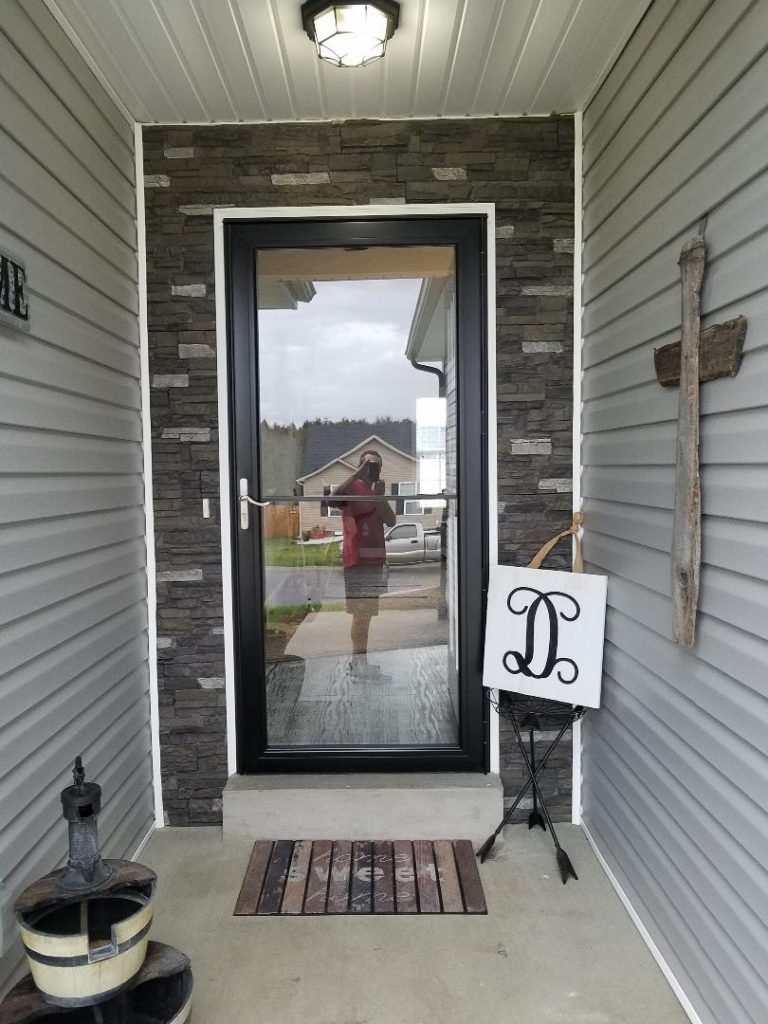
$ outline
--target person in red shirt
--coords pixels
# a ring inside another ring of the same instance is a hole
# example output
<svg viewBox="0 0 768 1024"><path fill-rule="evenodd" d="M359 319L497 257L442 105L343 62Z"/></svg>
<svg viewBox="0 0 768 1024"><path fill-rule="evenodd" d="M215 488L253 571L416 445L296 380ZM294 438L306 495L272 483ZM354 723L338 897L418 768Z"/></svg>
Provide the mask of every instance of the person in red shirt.
<svg viewBox="0 0 768 1024"><path fill-rule="evenodd" d="M352 616L351 635L353 657L351 666L353 677L377 675L377 667L367 662L368 638L371 619L378 614L380 595L386 591L388 575L383 527L395 525L396 516L388 501L381 499L385 492L385 483L379 478L382 462L380 454L372 449L361 453L358 469L334 489L334 496L347 495L360 500L339 503L342 515L342 559L344 570L346 610Z"/></svg>

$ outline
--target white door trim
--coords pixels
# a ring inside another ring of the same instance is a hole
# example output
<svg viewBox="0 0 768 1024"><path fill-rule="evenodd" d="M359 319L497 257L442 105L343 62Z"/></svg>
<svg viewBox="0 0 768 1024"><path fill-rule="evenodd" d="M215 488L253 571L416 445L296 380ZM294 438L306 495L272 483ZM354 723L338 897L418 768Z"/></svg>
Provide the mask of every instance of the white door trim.
<svg viewBox="0 0 768 1024"><path fill-rule="evenodd" d="M136 184L136 209L140 375L146 562L146 595L151 755L152 760L155 826L161 829L164 825L164 814L161 763L161 749L159 715L159 687L157 657L157 597L155 529L152 454L151 405L149 354L147 288L147 262L145 208L143 173L143 136L140 126L134 125L134 149Z"/></svg>
<svg viewBox="0 0 768 1024"><path fill-rule="evenodd" d="M486 278L487 282L488 392L488 532L489 564L495 563L498 556L498 493L496 450L496 390L495 203L453 203L449 204L426 204L229 208L215 208L213 214L216 315L220 501L225 663L225 680L228 772L230 776L237 773L237 736L235 710L234 586L232 567L233 544L231 506L232 490L229 425L229 379L225 277L224 225L226 221L282 219L290 218L319 220L343 217L390 217L425 216L446 217L466 215L483 216L487 219ZM490 772L499 773L499 736L498 715L492 715L490 722Z"/></svg>
<svg viewBox="0 0 768 1024"><path fill-rule="evenodd" d="M573 349L572 474L573 478L572 507L574 513L582 509L581 479L583 338L582 333L582 228L583 206L583 115L577 112L574 116L574 222ZM581 824L582 806L581 792L582 772L582 721L577 719L572 728L572 796L571 819L573 824Z"/></svg>

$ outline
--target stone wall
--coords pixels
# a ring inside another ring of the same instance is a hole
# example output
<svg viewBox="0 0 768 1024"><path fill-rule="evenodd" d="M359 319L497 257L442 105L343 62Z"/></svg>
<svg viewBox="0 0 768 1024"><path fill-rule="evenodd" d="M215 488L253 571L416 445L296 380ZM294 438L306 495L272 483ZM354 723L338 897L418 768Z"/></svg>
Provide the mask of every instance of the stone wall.
<svg viewBox="0 0 768 1024"><path fill-rule="evenodd" d="M222 788L226 779L226 751L218 479L216 362L212 207L217 206L295 206L478 201L497 204L498 517L501 561L524 563L545 539L571 521L573 127L571 118L314 123L310 124L151 128L144 131L151 386L158 587L158 635L163 780L167 818L173 824L200 824L220 821ZM570 815L570 757L566 747L544 780L556 819ZM502 728L502 772L508 793L516 790L521 769L507 730ZM202 519L202 497L211 498L212 518ZM566 564L566 545L549 565Z"/></svg>

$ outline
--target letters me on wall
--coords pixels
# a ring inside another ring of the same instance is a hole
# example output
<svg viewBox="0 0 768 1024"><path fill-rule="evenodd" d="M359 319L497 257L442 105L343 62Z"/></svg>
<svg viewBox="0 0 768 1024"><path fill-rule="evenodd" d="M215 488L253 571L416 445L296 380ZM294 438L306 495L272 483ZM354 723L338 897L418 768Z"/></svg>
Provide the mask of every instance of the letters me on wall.
<svg viewBox="0 0 768 1024"><path fill-rule="evenodd" d="M0 322L5 323L19 330L29 330L30 326L26 268L24 261L6 252L0 251Z"/></svg>

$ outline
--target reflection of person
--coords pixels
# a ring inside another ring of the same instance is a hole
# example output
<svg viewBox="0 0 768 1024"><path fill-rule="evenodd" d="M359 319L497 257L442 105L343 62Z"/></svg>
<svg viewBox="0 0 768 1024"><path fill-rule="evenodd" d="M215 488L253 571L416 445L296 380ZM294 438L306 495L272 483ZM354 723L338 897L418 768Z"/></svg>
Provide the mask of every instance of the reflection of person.
<svg viewBox="0 0 768 1024"><path fill-rule="evenodd" d="M387 589L387 572L384 527L396 524L396 516L389 503L381 498L385 491L385 484L379 477L382 461L378 452L370 450L361 453L358 468L334 490L334 496L346 495L371 499L339 503L342 514L342 558L344 569L346 610L352 616L351 631L354 673L375 674L376 668L367 661L368 638L371 618L378 615L378 598Z"/></svg>

